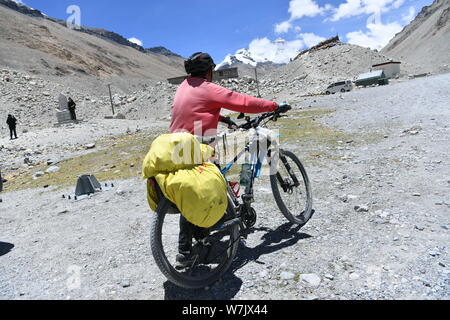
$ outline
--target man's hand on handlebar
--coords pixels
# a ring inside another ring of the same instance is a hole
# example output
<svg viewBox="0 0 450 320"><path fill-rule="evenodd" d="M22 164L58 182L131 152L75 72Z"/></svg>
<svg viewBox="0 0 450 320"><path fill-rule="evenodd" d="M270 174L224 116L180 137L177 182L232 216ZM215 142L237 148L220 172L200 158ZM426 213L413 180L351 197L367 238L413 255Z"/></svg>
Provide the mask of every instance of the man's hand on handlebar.
<svg viewBox="0 0 450 320"><path fill-rule="evenodd" d="M265 113L256 118L252 119L250 117L246 117L245 114L241 114L237 119L245 119L247 123L238 126L232 121L230 119L225 122L222 116L220 121L229 124L229 128L234 130L241 129L248 130L252 128L257 128L264 120L271 121L276 121L281 118L286 116L283 114L293 109L292 107L286 103L280 103L277 108L274 112Z"/></svg>

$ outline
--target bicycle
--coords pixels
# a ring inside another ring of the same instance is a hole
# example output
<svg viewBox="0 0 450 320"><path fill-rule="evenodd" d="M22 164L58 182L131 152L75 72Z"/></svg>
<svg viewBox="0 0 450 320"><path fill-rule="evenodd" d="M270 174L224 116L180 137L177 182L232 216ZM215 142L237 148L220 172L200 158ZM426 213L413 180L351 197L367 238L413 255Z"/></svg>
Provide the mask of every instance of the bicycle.
<svg viewBox="0 0 450 320"><path fill-rule="evenodd" d="M228 208L222 220L211 229L208 239L196 239L191 255L191 263L184 269L178 270L174 267L178 236L173 230L178 223L179 212L175 205L163 196L158 186L156 187L159 200L159 204L151 224L151 248L156 264L169 281L180 287L191 289L197 289L206 287L218 281L227 271L231 266L238 249L239 243L242 238L246 238L257 221L257 214L255 209L251 206L254 201L254 181L260 177L263 161L266 157L272 169L280 163L281 170L271 171L270 180L274 197L279 208L288 221L295 225L304 226L311 218L314 213L312 201L312 193L309 178L303 165L294 153L279 148L270 130L261 127L271 121L275 121L286 116L277 111L265 114L253 119L246 117L246 123L240 126L239 129L253 132L253 138L246 146L221 172L225 176L244 154L251 154L251 177L243 195L239 198L231 183L227 179L228 191ZM267 149L261 148L262 141L266 143Z"/></svg>

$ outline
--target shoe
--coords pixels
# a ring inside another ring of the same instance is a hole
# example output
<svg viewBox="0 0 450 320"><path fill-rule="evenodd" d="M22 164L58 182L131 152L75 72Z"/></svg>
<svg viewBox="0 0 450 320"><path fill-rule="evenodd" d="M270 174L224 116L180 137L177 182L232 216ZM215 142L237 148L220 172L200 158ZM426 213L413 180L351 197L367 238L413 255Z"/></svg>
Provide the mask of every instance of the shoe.
<svg viewBox="0 0 450 320"><path fill-rule="evenodd" d="M193 261L194 261L192 256L189 253L188 255L182 254L178 254L176 257L175 269L180 270L187 268L189 266L191 266Z"/></svg>

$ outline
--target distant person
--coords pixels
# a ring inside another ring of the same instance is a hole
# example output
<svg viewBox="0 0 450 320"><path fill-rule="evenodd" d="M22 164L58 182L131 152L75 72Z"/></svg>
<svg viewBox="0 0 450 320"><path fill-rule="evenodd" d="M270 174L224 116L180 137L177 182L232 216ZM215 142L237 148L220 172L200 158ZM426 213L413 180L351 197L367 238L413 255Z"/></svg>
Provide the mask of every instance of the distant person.
<svg viewBox="0 0 450 320"><path fill-rule="evenodd" d="M18 138L17 135L16 129L17 123L17 119L12 115L8 115L7 122L10 132L10 139L13 140L13 136L14 136L16 140Z"/></svg>
<svg viewBox="0 0 450 320"><path fill-rule="evenodd" d="M68 107L71 114L71 118L74 122L75 121L77 120L76 111L76 104L69 96L68 101Z"/></svg>
<svg viewBox="0 0 450 320"><path fill-rule="evenodd" d="M0 192L4 191L3 190L3 179L1 173L1 169L0 172ZM2 198L0 196L0 203L2 202Z"/></svg>

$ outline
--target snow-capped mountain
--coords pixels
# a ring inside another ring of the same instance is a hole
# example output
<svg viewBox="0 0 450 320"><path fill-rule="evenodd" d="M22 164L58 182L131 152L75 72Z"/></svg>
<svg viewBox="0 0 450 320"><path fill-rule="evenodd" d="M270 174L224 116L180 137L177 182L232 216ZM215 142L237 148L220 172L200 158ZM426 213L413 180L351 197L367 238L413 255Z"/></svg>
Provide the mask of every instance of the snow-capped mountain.
<svg viewBox="0 0 450 320"><path fill-rule="evenodd" d="M247 64L256 67L259 62L263 62L264 61L260 58L254 55L252 55L252 53L246 49L243 49L239 50L233 55L230 54L225 57L224 61L217 65L216 70L219 70L231 67L236 65L237 64Z"/></svg>
<svg viewBox="0 0 450 320"><path fill-rule="evenodd" d="M234 55L228 54L225 58L221 63L217 65L216 70L220 70L230 68L237 67L239 71L240 76L254 76L256 66L258 69L258 73L262 75L275 69L285 64L277 64L256 55L252 53L246 49L240 49Z"/></svg>

